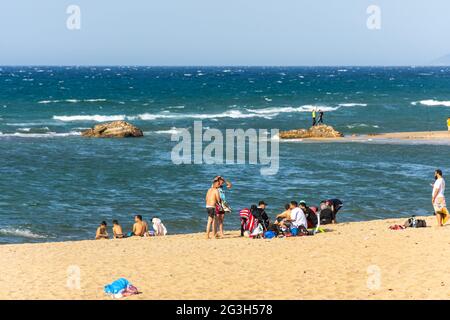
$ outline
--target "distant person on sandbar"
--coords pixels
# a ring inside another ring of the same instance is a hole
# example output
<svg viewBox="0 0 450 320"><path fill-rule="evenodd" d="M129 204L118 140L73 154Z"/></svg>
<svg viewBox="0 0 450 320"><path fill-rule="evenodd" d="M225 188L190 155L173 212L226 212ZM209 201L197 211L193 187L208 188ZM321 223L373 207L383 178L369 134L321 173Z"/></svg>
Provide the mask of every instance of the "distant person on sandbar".
<svg viewBox="0 0 450 320"><path fill-rule="evenodd" d="M109 236L107 230L107 223L104 221L102 221L100 225L97 229L95 238L96 240L103 239L109 239Z"/></svg>
<svg viewBox="0 0 450 320"><path fill-rule="evenodd" d="M122 227L121 226L118 221L119 220L113 220L113 229L112 227L113 233L113 238L116 239L124 238L126 236L123 233Z"/></svg>
<svg viewBox="0 0 450 320"><path fill-rule="evenodd" d="M220 201L219 205L215 206L218 208L216 209L218 228L218 235L222 237L223 236L224 236L223 228L225 213L231 213L231 208L228 204L225 193L224 187L226 186L227 190L232 188L232 183L220 176L218 176L214 178L219 181L219 186L218 190L220 197Z"/></svg>
<svg viewBox="0 0 450 320"><path fill-rule="evenodd" d="M321 110L319 110L319 115L318 124L323 124L323 120L324 112Z"/></svg>
<svg viewBox="0 0 450 320"><path fill-rule="evenodd" d="M447 221L449 217L449 213L446 206L446 202L444 194L445 192L445 181L443 177L442 171L439 169L435 171L435 181L433 185L432 200L433 207L437 218L438 226L443 226Z"/></svg>
<svg viewBox="0 0 450 320"><path fill-rule="evenodd" d="M141 215L136 215L135 218L135 222L133 226L132 236L138 236L142 237L146 235L148 232L148 225L143 220L143 219Z"/></svg>
<svg viewBox="0 0 450 320"><path fill-rule="evenodd" d="M215 178L211 187L207 192L205 200L206 204L206 210L208 217L207 225L206 230L206 235L207 239L210 239L210 232L212 228L213 233L213 237L216 237L216 206L220 204L221 201L220 196L218 189L220 185L219 179Z"/></svg>
<svg viewBox="0 0 450 320"><path fill-rule="evenodd" d="M315 107L312 111L312 126L315 126L316 124L316 111Z"/></svg>

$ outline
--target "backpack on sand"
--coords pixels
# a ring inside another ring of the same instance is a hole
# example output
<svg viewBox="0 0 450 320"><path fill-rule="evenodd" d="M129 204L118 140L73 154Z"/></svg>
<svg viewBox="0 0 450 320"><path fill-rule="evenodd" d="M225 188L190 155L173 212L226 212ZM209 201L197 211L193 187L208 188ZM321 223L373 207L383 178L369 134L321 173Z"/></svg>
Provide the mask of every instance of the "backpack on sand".
<svg viewBox="0 0 450 320"><path fill-rule="evenodd" d="M421 219L416 219L414 215L413 217L409 218L405 223L404 226L408 228L408 227L413 228L419 228L426 227L426 221Z"/></svg>

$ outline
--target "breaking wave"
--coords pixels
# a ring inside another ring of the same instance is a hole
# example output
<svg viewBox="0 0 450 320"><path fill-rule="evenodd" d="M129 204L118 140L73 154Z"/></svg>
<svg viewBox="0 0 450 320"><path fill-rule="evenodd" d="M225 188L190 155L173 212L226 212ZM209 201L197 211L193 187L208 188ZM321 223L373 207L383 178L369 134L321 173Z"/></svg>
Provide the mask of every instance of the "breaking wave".
<svg viewBox="0 0 450 320"><path fill-rule="evenodd" d="M13 228L1 228L0 231L0 235L11 236L23 237L25 238L44 239L48 237L46 236L34 233L30 230L29 229Z"/></svg>
<svg viewBox="0 0 450 320"><path fill-rule="evenodd" d="M422 104L420 105L431 106L441 106L450 107L450 101L443 101L428 99L430 100L425 100L417 101L410 103L413 105Z"/></svg>

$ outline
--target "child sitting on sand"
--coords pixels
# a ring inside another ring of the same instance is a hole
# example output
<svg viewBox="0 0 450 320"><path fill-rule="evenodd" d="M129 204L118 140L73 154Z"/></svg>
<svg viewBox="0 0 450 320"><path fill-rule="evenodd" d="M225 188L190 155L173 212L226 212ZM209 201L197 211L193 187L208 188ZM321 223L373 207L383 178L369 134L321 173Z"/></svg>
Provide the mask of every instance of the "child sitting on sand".
<svg viewBox="0 0 450 320"><path fill-rule="evenodd" d="M109 235L108 235L106 227L107 227L107 223L104 221L103 220L98 228L97 227L96 235L95 239L97 240L102 239L109 239Z"/></svg>
<svg viewBox="0 0 450 320"><path fill-rule="evenodd" d="M122 227L120 225L118 221L119 220L113 220L113 238L116 239L124 238L126 236L123 233Z"/></svg>

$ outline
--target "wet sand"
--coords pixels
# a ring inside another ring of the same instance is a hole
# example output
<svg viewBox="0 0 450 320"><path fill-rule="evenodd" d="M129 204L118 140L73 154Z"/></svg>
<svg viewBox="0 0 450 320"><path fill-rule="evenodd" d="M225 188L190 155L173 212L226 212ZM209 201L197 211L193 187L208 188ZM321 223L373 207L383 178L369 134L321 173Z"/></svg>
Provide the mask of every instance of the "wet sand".
<svg viewBox="0 0 450 320"><path fill-rule="evenodd" d="M376 134L354 135L345 135L344 137L328 138L314 138L292 139L280 139L284 142L373 142L407 142L430 143L432 144L437 142L450 143L450 131L424 131L422 132L407 132L385 133Z"/></svg>

